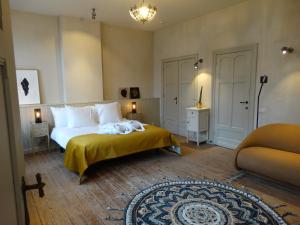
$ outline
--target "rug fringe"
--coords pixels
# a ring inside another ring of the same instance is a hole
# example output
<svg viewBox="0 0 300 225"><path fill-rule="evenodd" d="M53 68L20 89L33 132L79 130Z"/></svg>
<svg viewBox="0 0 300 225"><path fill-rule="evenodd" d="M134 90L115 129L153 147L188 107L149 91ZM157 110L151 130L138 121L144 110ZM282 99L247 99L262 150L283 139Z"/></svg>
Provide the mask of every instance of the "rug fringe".
<svg viewBox="0 0 300 225"><path fill-rule="evenodd" d="M120 193L121 196L125 196L130 197L136 196L134 194L124 193Z"/></svg>
<svg viewBox="0 0 300 225"><path fill-rule="evenodd" d="M271 207L272 209L276 209L288 206L285 204L279 204Z"/></svg>
<svg viewBox="0 0 300 225"><path fill-rule="evenodd" d="M117 208L107 207L107 210L110 211L120 211L124 212L125 210L125 208Z"/></svg>
<svg viewBox="0 0 300 225"><path fill-rule="evenodd" d="M238 173L234 175L227 178L227 179L230 183L242 178L246 176L248 174L244 171L239 171Z"/></svg>
<svg viewBox="0 0 300 225"><path fill-rule="evenodd" d="M282 217L283 218L290 216L295 217L299 216L298 215L292 212L287 212L283 214Z"/></svg>
<svg viewBox="0 0 300 225"><path fill-rule="evenodd" d="M113 217L109 216L105 218L105 220L110 221L122 221L125 219L123 218L115 218Z"/></svg>

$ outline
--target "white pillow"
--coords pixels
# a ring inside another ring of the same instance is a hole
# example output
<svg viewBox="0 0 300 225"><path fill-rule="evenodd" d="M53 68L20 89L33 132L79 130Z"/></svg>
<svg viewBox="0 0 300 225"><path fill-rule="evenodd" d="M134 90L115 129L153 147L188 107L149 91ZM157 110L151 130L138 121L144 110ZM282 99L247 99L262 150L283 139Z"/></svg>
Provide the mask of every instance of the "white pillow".
<svg viewBox="0 0 300 225"><path fill-rule="evenodd" d="M66 106L66 112L68 120L68 128L73 128L82 127L93 126L97 124L92 114L92 107L90 106L82 107L78 107Z"/></svg>
<svg viewBox="0 0 300 225"><path fill-rule="evenodd" d="M114 103L100 104L96 104L95 106L97 110L98 115L100 124L101 125L111 122L119 122L122 120L121 107L120 103L118 102L112 102Z"/></svg>
<svg viewBox="0 0 300 225"><path fill-rule="evenodd" d="M68 123L67 124L68 119L67 121L67 116L65 107L52 107L50 108L54 119L55 127L59 128L63 127L67 127Z"/></svg>

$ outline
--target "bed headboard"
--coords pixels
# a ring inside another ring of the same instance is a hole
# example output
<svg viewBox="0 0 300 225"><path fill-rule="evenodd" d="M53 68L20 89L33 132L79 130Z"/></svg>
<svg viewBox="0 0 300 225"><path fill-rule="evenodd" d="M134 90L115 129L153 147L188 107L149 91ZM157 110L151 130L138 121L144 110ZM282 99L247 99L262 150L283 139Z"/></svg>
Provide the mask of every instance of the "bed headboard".
<svg viewBox="0 0 300 225"><path fill-rule="evenodd" d="M70 104L52 104L30 105L21 105L20 108L21 127L22 133L22 140L25 153L31 151L30 146L30 127L31 122L34 122L34 112L33 114L35 108L40 108L42 113L42 120L48 122L51 131L54 125L54 123L50 107L62 107L66 105L77 106L82 106L93 105L99 103L104 103L115 102L113 101L105 101L101 102L82 103ZM150 98L148 99L138 99L114 100L121 103L121 107L123 116L125 117L127 113L131 111L131 102L137 102L137 111L142 113L143 121L144 122L149 124L160 125L160 98Z"/></svg>

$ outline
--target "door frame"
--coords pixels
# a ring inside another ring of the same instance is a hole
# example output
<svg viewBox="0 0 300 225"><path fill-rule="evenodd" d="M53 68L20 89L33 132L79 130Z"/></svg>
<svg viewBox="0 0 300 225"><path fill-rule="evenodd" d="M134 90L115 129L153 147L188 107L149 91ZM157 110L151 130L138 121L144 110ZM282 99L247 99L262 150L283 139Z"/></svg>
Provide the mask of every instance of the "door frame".
<svg viewBox="0 0 300 225"><path fill-rule="evenodd" d="M199 54L195 53L196 54L187 55L171 58L162 59L161 62L161 96L160 94L161 102L160 106L161 110L161 116L160 114L161 120L161 126L164 127L165 120L164 119L164 111L165 113L164 104L164 97L165 99L164 90L164 63L172 62L177 61L194 58L195 59L195 63L199 58ZM196 89L198 92L198 82L196 85Z"/></svg>
<svg viewBox="0 0 300 225"><path fill-rule="evenodd" d="M19 171L18 158L16 154L16 149L17 149L15 141L15 132L13 122L14 124L14 119L12 115L12 108L11 108L13 103L10 98L10 90L8 76L7 66L5 58L1 57L0 58L0 70L2 70L2 75L0 75L0 79L3 79L4 98L6 106L7 127L8 129L10 152L10 157L12 168L11 167L12 172L14 189L15 201L16 208L17 220L20 225L25 223L24 219L23 196L21 196L21 181Z"/></svg>
<svg viewBox="0 0 300 225"><path fill-rule="evenodd" d="M217 72L217 59L218 55L227 54L243 51L249 51L249 50L253 52L253 58L251 64L251 76L250 93L250 97L249 101L253 102L252 106L249 109L251 117L249 118L250 128L251 131L254 130L255 124L254 125L256 114L255 116L256 108L256 89L257 73L258 51L258 43L254 43L256 44L251 44L242 46L223 49L221 49L213 51L213 58L212 85L212 96L211 125L210 123L211 131L211 135L212 139L210 141L215 144L216 124L216 111L215 113L216 107L216 86L217 78L216 80Z"/></svg>

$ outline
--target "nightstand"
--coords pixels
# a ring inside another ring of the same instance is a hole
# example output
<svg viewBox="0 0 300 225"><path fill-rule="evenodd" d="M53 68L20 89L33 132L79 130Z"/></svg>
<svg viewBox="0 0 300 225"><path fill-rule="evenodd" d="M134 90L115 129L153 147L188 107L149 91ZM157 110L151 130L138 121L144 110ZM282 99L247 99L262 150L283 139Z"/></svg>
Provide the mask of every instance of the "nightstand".
<svg viewBox="0 0 300 225"><path fill-rule="evenodd" d="M191 138L194 140L196 139L197 144L199 147L199 143L208 141L209 133L209 109L207 108L200 108L192 107L186 109L187 113L187 143L189 142L190 138L190 132L193 132L196 137Z"/></svg>
<svg viewBox="0 0 300 225"><path fill-rule="evenodd" d="M31 147L33 148L34 139L43 137L47 137L47 145L48 151L50 148L50 143L49 130L49 126L47 122L44 122L40 123L31 123Z"/></svg>
<svg viewBox="0 0 300 225"><path fill-rule="evenodd" d="M129 120L136 120L140 122L142 122L142 113L135 113L129 112L128 114L127 112L126 118Z"/></svg>

